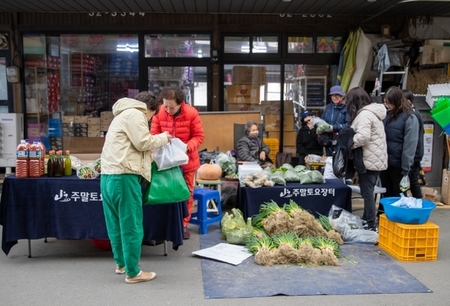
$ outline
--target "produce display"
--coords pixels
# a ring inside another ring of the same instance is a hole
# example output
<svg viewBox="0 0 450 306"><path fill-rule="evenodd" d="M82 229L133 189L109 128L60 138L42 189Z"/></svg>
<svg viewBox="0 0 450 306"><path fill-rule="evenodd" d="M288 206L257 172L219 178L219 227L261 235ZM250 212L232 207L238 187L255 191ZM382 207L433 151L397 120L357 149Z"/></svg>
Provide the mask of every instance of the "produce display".
<svg viewBox="0 0 450 306"><path fill-rule="evenodd" d="M257 172L240 177L241 185L243 187L250 187L255 188L264 186L269 187L276 185L274 184L282 185L286 185L287 182L299 182L300 184L325 183L325 179L319 170L309 170L303 165L298 165L294 167L287 162L278 168L271 169L267 168L261 172Z"/></svg>
<svg viewBox="0 0 450 306"><path fill-rule="evenodd" d="M81 179L93 179L98 177L100 175L92 168L93 167L88 165L84 165L79 168L78 168L76 172L77 176Z"/></svg>
<svg viewBox="0 0 450 306"><path fill-rule="evenodd" d="M324 216L315 217L292 200L288 203L281 207L274 201L263 203L260 208L260 213L252 217L252 224L254 229L251 236L247 240L246 245L255 257L256 263L262 265L284 264L319 265L339 265L340 250L339 245L343 243L341 235L335 230L331 226L328 218Z"/></svg>

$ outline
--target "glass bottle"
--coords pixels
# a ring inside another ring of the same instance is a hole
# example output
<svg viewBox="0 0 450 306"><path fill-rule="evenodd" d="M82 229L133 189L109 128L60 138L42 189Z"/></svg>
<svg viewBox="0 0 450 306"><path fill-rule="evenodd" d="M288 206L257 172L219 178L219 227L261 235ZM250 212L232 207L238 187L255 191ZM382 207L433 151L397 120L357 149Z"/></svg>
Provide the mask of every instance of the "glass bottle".
<svg viewBox="0 0 450 306"><path fill-rule="evenodd" d="M63 161L61 149L56 152L55 165L55 177L59 177L63 176L64 172Z"/></svg>
<svg viewBox="0 0 450 306"><path fill-rule="evenodd" d="M47 176L50 177L54 177L55 175L55 152L54 150L50 150L49 153L49 159L47 165Z"/></svg>
<svg viewBox="0 0 450 306"><path fill-rule="evenodd" d="M65 176L69 176L72 175L72 168L70 154L70 150L66 150L66 153L64 163L64 174Z"/></svg>

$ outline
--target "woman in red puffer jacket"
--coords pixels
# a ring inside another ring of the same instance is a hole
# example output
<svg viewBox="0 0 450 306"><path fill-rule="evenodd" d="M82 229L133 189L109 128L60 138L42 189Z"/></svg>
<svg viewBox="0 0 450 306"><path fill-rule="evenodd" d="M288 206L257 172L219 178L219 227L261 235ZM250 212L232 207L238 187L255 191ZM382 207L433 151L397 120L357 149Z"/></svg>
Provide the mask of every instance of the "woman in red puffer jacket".
<svg viewBox="0 0 450 306"><path fill-rule="evenodd" d="M200 167L200 162L198 148L202 143L204 139L204 132L202 122L198 112L195 108L185 103L184 98L184 94L181 89L172 87L164 87L161 92L159 98L163 103L157 115L153 116L151 124L150 134L159 134L166 131L174 138L178 138L187 145L187 154L190 161L186 164L181 166L186 183L191 193L191 197L188 199L187 204L189 215L183 220L184 226L184 239L190 239L190 234L187 228L191 216L193 205L193 199L194 179L196 170Z"/></svg>

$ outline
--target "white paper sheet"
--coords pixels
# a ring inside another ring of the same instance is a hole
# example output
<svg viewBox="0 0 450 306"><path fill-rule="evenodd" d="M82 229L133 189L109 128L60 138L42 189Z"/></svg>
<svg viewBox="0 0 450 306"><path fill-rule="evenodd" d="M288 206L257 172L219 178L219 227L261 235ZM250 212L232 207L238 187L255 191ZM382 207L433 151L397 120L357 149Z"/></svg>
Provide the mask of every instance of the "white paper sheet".
<svg viewBox="0 0 450 306"><path fill-rule="evenodd" d="M203 257L213 259L235 265L239 265L241 263L246 259L252 255L247 249L246 247L242 246L224 243L220 243L215 246L192 252L192 254Z"/></svg>

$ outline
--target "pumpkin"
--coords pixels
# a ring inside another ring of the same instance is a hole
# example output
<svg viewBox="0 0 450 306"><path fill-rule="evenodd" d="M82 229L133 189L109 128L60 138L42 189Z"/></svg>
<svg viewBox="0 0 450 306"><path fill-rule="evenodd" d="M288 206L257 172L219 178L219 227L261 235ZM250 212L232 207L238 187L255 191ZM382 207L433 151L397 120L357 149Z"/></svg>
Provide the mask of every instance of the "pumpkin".
<svg viewBox="0 0 450 306"><path fill-rule="evenodd" d="M202 164L198 170L197 171L197 178L203 180L219 180L222 174L222 169L220 165L216 164Z"/></svg>

